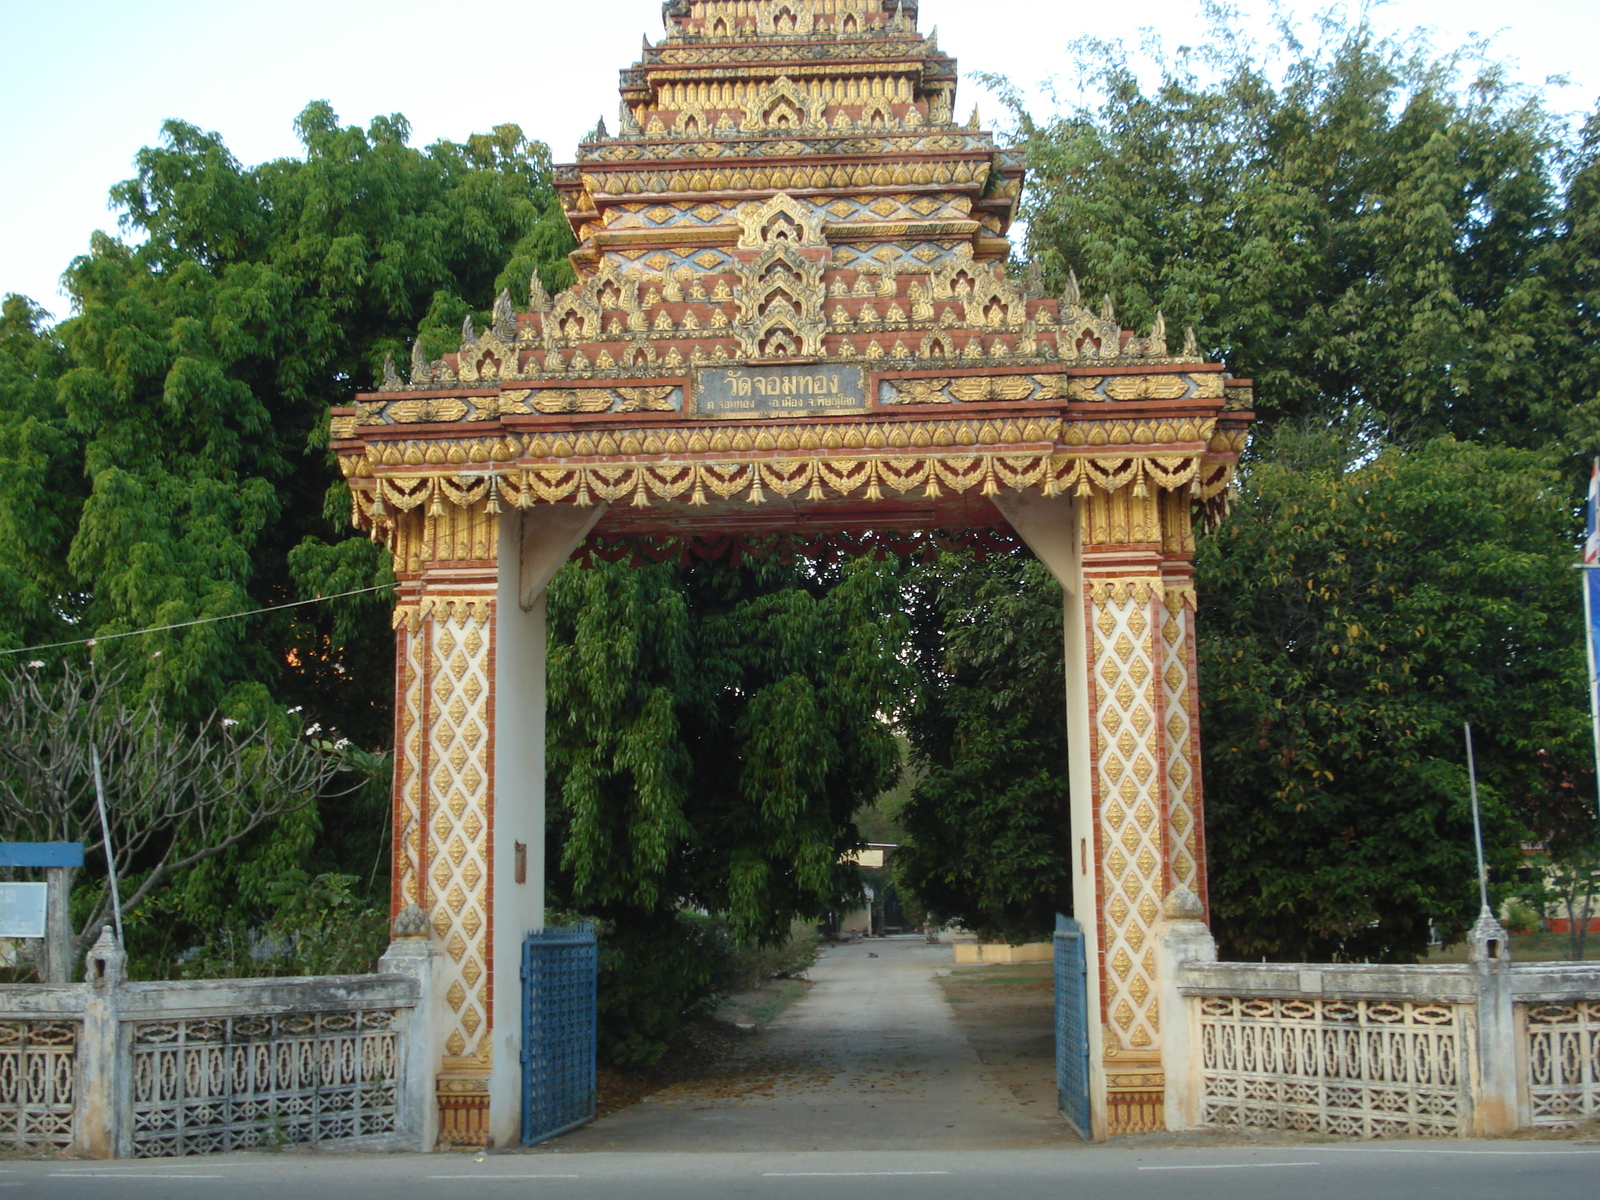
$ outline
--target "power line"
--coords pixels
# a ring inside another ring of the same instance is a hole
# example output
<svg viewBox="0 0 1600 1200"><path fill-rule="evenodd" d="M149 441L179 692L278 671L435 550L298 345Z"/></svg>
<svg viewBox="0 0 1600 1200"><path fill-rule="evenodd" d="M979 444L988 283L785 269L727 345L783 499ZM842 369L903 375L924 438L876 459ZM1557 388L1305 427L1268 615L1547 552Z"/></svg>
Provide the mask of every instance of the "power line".
<svg viewBox="0 0 1600 1200"><path fill-rule="evenodd" d="M79 646L94 646L100 643L120 639L261 615L394 588L396 584L385 584L301 601L266 607L239 613L204 618L120 633L105 634L99 636L21 648L0 650L0 657L18 655Z"/></svg>

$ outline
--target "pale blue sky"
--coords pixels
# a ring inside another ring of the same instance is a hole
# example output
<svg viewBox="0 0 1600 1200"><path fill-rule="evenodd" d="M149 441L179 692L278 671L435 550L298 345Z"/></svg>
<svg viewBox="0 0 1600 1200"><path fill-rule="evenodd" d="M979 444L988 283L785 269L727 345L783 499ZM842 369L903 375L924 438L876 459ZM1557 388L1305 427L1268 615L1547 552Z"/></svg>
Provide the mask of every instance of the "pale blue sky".
<svg viewBox="0 0 1600 1200"><path fill-rule="evenodd" d="M0 157L0 292L20 291L65 316L57 278L95 228L115 228L105 197L110 184L129 176L136 149L157 139L161 120L176 116L223 135L236 156L248 164L297 152L292 119L309 100L328 99L347 123L398 110L411 119L417 145L514 121L565 160L599 115L615 121L617 70L636 59L642 34L661 36L659 0L514 0L466 5L408 0L277 0L251 5L212 0L1 0ZM1066 43L1082 34L1138 41L1141 25L1156 28L1170 44L1193 42L1201 33L1194 0L1141 0L1136 4L1076 5L1057 0L922 0L922 27L939 26L941 47L959 57L962 72L999 71L1030 85L1062 70ZM1551 92L1558 110L1591 109L1600 93L1600 0L1392 0L1376 13L1379 24L1396 29L1431 26L1441 47L1457 45L1473 33L1496 34L1499 55L1517 61L1526 82L1567 74L1575 85ZM1258 19L1270 11L1269 0L1240 0L1239 8ZM967 83L963 103L982 99L977 86Z"/></svg>

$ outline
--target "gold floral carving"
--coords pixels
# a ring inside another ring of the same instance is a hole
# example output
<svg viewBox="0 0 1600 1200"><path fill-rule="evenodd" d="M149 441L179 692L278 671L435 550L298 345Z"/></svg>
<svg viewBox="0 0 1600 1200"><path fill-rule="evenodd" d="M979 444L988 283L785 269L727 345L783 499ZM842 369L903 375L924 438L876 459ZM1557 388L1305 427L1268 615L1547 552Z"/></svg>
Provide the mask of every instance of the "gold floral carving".
<svg viewBox="0 0 1600 1200"><path fill-rule="evenodd" d="M1024 377L999 376L995 377L977 377L957 379L950 384L950 391L957 400L969 403L977 403L995 401L1011 401L1025 399L1032 395L1034 388L1031 380Z"/></svg>
<svg viewBox="0 0 1600 1200"><path fill-rule="evenodd" d="M1182 398L1188 390L1188 383L1182 376L1168 375L1132 375L1111 377L1104 385L1104 394L1111 399L1120 401L1165 400Z"/></svg>

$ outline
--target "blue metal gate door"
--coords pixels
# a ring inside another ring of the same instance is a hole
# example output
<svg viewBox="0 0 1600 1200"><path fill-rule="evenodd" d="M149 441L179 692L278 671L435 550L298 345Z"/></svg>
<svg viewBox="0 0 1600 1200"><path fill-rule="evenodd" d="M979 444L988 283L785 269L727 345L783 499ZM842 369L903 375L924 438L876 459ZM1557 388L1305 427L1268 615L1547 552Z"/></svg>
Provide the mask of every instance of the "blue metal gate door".
<svg viewBox="0 0 1600 1200"><path fill-rule="evenodd" d="M1056 1063L1059 1108L1063 1116L1081 1138L1088 1140L1093 1136L1089 1087L1089 1042L1086 953L1082 927L1075 921L1059 917L1054 940L1054 980L1056 1019Z"/></svg>
<svg viewBox="0 0 1600 1200"><path fill-rule="evenodd" d="M550 928L529 934L524 943L522 976L524 993L522 1141L526 1145L533 1145L589 1122L596 1110L596 1039L598 959L596 938L592 925Z"/></svg>

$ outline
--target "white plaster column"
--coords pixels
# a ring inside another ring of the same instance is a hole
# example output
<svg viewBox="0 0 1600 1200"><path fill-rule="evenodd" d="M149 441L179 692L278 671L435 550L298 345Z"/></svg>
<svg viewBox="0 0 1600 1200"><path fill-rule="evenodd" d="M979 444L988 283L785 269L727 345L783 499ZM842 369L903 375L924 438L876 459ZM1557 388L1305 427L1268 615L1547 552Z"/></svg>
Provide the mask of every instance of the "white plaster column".
<svg viewBox="0 0 1600 1200"><path fill-rule="evenodd" d="M427 1153L438 1143L439 1114L435 1096L435 1076L443 1035L438 1033L434 1012L434 962L438 953L428 944L426 919L419 909L409 909L397 924L394 940L378 964L378 974L406 976L418 983L418 1003L406 1017L405 1036L400 1047L399 1084L397 1091L397 1131L409 1141L408 1149Z"/></svg>
<svg viewBox="0 0 1600 1200"><path fill-rule="evenodd" d="M1504 1136L1531 1122L1531 1113L1521 1113L1522 1074L1519 1068L1519 1037L1512 986L1512 965L1509 934L1486 908L1469 933L1469 960L1473 968L1477 993L1475 1033L1476 1071L1473 1092L1473 1135L1480 1137Z"/></svg>
<svg viewBox="0 0 1600 1200"><path fill-rule="evenodd" d="M1157 933L1157 970L1163 1026L1163 1067L1165 1078L1165 1116L1167 1130L1199 1129L1203 1121L1204 1087L1204 1059L1198 1005L1190 1002L1179 990L1179 974L1186 964L1216 962L1216 943L1202 919L1203 911L1198 897L1185 886L1177 885L1163 903L1163 919Z"/></svg>
<svg viewBox="0 0 1600 1200"><path fill-rule="evenodd" d="M80 1092L75 1151L86 1158L101 1159L132 1156L131 1128L123 1109L132 1083L118 1067L132 1065L119 1057L119 990L125 978L126 955L108 925L85 958L84 1011L77 1054L76 1087Z"/></svg>
<svg viewBox="0 0 1600 1200"><path fill-rule="evenodd" d="M1069 817L1073 834L1073 914L1084 932L1086 951L1092 1134L1096 1141L1107 1137L1104 1045L1098 1031L1105 1020L1100 1005L1103 962L1100 899L1096 883L1099 852L1095 839L1094 760L1089 694L1085 683L1091 670L1086 629L1081 525L1077 499L1066 495L1048 497L1032 492L1004 492L994 500L1013 528L1062 586L1069 799Z"/></svg>

